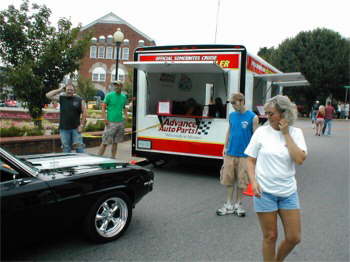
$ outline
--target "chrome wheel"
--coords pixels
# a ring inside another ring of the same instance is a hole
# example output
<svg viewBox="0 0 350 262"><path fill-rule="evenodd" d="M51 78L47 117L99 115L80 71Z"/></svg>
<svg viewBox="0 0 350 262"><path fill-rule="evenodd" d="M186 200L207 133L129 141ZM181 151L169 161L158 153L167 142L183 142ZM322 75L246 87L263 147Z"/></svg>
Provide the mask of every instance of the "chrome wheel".
<svg viewBox="0 0 350 262"><path fill-rule="evenodd" d="M97 210L95 217L95 228L97 233L104 238L110 238L115 236L123 230L127 223L129 213L127 204L122 198L116 197L112 197L103 201Z"/></svg>

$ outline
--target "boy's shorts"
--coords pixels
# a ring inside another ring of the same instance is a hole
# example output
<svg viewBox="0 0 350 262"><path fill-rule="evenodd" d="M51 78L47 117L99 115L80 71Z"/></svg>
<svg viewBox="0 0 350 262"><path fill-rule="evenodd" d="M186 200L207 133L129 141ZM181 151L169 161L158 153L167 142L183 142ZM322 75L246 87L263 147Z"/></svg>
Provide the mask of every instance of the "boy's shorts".
<svg viewBox="0 0 350 262"><path fill-rule="evenodd" d="M286 210L300 209L300 205L299 200L298 193L296 192L287 197L280 197L264 192L263 192L260 198L254 196L254 204L255 212L272 212L276 211L280 209L288 209Z"/></svg>
<svg viewBox="0 0 350 262"><path fill-rule="evenodd" d="M249 180L247 172L247 162L246 164L247 158L245 157L237 157L225 155L224 158L224 162L220 172L220 180L221 184L228 186L232 186L233 185L237 182L237 187L241 189L246 189L247 186L249 182Z"/></svg>
<svg viewBox="0 0 350 262"><path fill-rule="evenodd" d="M109 124L105 126L105 128L102 137L102 144L106 145L109 144L123 142L124 138L124 134L125 130L124 122L109 122Z"/></svg>

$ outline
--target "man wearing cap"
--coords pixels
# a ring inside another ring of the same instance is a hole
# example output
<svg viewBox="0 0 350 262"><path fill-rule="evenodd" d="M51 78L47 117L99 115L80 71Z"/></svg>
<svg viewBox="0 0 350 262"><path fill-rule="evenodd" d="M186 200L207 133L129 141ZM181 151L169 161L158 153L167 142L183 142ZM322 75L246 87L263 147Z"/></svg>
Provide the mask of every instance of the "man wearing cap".
<svg viewBox="0 0 350 262"><path fill-rule="evenodd" d="M124 122L127 118L127 110L125 106L127 102L127 96L121 93L123 85L122 81L117 81L112 84L115 88L115 91L108 93L105 98L102 104L102 116L104 120L105 124L105 128L102 137L102 142L99 151L99 155L103 155L105 151L108 144L112 144L111 153L111 157L114 158L116 157L118 143L123 141L124 137L124 132L125 126ZM124 111L124 117L122 116Z"/></svg>

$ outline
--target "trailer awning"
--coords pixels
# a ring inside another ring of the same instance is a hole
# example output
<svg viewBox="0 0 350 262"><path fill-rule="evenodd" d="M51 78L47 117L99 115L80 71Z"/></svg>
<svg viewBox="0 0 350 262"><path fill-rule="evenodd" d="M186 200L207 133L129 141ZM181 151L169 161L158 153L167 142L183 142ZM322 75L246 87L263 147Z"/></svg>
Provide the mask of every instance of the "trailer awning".
<svg viewBox="0 0 350 262"><path fill-rule="evenodd" d="M215 61L162 61L158 62L124 62L124 64L145 72L154 73L221 73L225 72L221 67L217 65Z"/></svg>
<svg viewBox="0 0 350 262"><path fill-rule="evenodd" d="M254 77L259 78L266 79L264 80L269 81L276 85L283 86L306 86L310 85L310 84L300 72L295 72L291 73L285 73L269 74L265 74L257 75L259 74L254 75Z"/></svg>

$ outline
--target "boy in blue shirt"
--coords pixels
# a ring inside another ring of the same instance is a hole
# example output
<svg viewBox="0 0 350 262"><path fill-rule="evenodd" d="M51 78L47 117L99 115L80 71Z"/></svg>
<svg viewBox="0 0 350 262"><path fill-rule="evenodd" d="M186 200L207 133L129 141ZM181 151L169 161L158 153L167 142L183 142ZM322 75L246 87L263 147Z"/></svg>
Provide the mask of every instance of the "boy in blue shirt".
<svg viewBox="0 0 350 262"><path fill-rule="evenodd" d="M243 191L247 186L249 182L246 167L246 162L247 156L244 152L249 143L253 133L258 126L258 117L251 111L245 109L245 99L243 94L239 93L235 93L231 97L230 101L235 111L229 114L229 127L226 136L223 153L224 161L220 174L220 181L227 189L227 196L226 203L216 211L217 215L235 214L241 217L245 216L245 211L242 206L241 201ZM233 194L236 187L236 201L233 205Z"/></svg>

